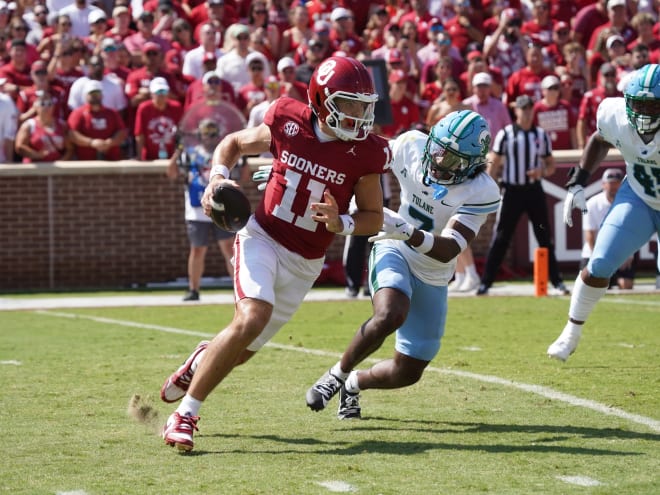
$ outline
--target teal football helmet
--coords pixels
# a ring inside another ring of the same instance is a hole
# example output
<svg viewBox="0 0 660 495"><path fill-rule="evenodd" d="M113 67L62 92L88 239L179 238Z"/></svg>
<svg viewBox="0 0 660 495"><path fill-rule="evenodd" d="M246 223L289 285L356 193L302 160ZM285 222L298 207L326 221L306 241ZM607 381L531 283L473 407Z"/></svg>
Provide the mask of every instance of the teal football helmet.
<svg viewBox="0 0 660 495"><path fill-rule="evenodd" d="M626 104L626 114L631 125L641 134L648 134L655 133L660 126L660 65L656 64L648 64L634 72L624 91L624 96Z"/></svg>
<svg viewBox="0 0 660 495"><path fill-rule="evenodd" d="M427 139L422 159L423 173L423 180L425 185L438 184L444 186L458 184L475 175L486 163L486 155L490 148L491 136L488 124L482 116L472 110L463 110L450 113L432 127Z"/></svg>

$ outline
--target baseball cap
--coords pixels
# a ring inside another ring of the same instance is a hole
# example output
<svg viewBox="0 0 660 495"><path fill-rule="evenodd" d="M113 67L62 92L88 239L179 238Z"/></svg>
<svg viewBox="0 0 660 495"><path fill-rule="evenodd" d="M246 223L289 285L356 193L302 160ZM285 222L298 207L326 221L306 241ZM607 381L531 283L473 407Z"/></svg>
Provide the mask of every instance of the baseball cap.
<svg viewBox="0 0 660 495"><path fill-rule="evenodd" d="M322 33L329 32L331 28L331 26L327 21L321 20L316 20L314 24L313 29L315 33Z"/></svg>
<svg viewBox="0 0 660 495"><path fill-rule="evenodd" d="M84 90L85 95L95 91L102 91L102 85L101 81L95 80L89 80L85 83Z"/></svg>
<svg viewBox="0 0 660 495"><path fill-rule="evenodd" d="M612 47L615 42L619 42L625 45L625 41L623 37L617 34L608 37L606 43L606 48L608 49L612 48Z"/></svg>
<svg viewBox="0 0 660 495"><path fill-rule="evenodd" d="M483 58L483 54L481 51L477 50L473 50L469 52L468 52L466 57L468 61L469 62L470 62L477 58Z"/></svg>
<svg viewBox="0 0 660 495"><path fill-rule="evenodd" d="M251 63L258 62L265 66L267 62L264 55L259 52L255 51L248 53L245 60L247 66L248 64L248 67Z"/></svg>
<svg viewBox="0 0 660 495"><path fill-rule="evenodd" d="M130 12L127 6L118 6L113 9L112 13L112 17L115 17L124 13L129 14Z"/></svg>
<svg viewBox="0 0 660 495"><path fill-rule="evenodd" d="M524 108L528 106L533 106L534 103L532 99L529 95L524 94L519 96L518 96L515 101L515 106L518 108Z"/></svg>
<svg viewBox="0 0 660 495"><path fill-rule="evenodd" d="M541 88L543 89L547 89L551 87L560 85L560 81L559 78L553 75L549 75L545 77L544 77L541 83Z"/></svg>
<svg viewBox="0 0 660 495"><path fill-rule="evenodd" d="M489 85L489 87L492 83L492 79L491 75L485 72L481 72L474 75L472 80L472 84L473 86L482 85Z"/></svg>
<svg viewBox="0 0 660 495"><path fill-rule="evenodd" d="M398 63L403 61L402 55L400 51L401 50L399 50L395 48L390 50L388 56L387 61L390 63Z"/></svg>
<svg viewBox="0 0 660 495"><path fill-rule="evenodd" d="M147 42L143 45L142 52L146 53L150 51L156 51L160 52L161 51L161 47L157 43L151 42Z"/></svg>
<svg viewBox="0 0 660 495"><path fill-rule="evenodd" d="M104 38L101 44L102 50L105 51L116 51L118 48L116 41L112 38Z"/></svg>
<svg viewBox="0 0 660 495"><path fill-rule="evenodd" d="M151 81L149 85L149 89L150 93L155 94L162 91L169 92L169 85L166 79L162 77L156 77Z"/></svg>
<svg viewBox="0 0 660 495"><path fill-rule="evenodd" d="M287 68L291 67L295 68L296 64L293 58L289 57L283 57L278 61L277 66L277 71L280 72Z"/></svg>
<svg viewBox="0 0 660 495"><path fill-rule="evenodd" d="M154 15L153 12L145 10L141 12L138 18L140 20L144 20L148 19L152 20L154 19Z"/></svg>
<svg viewBox="0 0 660 495"><path fill-rule="evenodd" d="M619 169L615 168L610 168L605 170L602 177L602 182L618 182L622 181L624 176L623 172Z"/></svg>
<svg viewBox="0 0 660 495"><path fill-rule="evenodd" d="M401 70L395 70L390 73L390 74L388 78L388 82L392 84L401 81L406 80L407 78L406 74Z"/></svg>
<svg viewBox="0 0 660 495"><path fill-rule="evenodd" d="M211 79L215 78L220 79L220 77L217 72L213 71L207 71L203 76L202 80L203 84L207 84Z"/></svg>
<svg viewBox="0 0 660 495"><path fill-rule="evenodd" d="M228 35L231 37L236 38L240 35L245 34L249 35L250 33L248 26L243 24L237 23L232 25L231 25L229 29L228 30Z"/></svg>
<svg viewBox="0 0 660 495"><path fill-rule="evenodd" d="M565 29L570 29L570 28L569 24L563 21L559 21L554 25L553 30L555 32Z"/></svg>
<svg viewBox="0 0 660 495"><path fill-rule="evenodd" d="M220 5L224 5L224 0L208 0L208 4L210 5L214 5L218 6Z"/></svg>
<svg viewBox="0 0 660 495"><path fill-rule="evenodd" d="M441 20L437 18L434 17L429 21L428 26L431 32L436 33L444 30L444 27Z"/></svg>
<svg viewBox="0 0 660 495"><path fill-rule="evenodd" d="M338 7L334 9L333 10L330 17L333 22L343 19L350 18L354 17L351 11L345 8L341 7Z"/></svg>
<svg viewBox="0 0 660 495"><path fill-rule="evenodd" d="M88 15L88 22L89 24L93 24L99 21L100 20L107 20L107 18L106 13L99 9L93 9Z"/></svg>
<svg viewBox="0 0 660 495"><path fill-rule="evenodd" d="M626 0L609 0L607 4L607 8L610 9L617 6L626 6Z"/></svg>

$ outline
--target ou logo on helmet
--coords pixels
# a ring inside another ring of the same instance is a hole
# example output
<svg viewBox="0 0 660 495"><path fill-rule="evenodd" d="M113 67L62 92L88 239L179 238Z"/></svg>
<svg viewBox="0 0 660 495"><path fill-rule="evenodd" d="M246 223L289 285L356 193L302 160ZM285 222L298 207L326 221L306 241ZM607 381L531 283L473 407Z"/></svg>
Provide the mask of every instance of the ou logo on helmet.
<svg viewBox="0 0 660 495"><path fill-rule="evenodd" d="M327 84L334 75L337 62L334 60L327 60L320 65L317 71L316 79L318 84L323 86Z"/></svg>

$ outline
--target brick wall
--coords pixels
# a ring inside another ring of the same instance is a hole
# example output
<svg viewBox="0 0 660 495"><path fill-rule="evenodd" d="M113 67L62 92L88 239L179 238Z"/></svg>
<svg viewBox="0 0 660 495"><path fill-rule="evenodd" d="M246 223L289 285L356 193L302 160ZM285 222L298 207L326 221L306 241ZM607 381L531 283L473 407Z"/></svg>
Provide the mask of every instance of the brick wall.
<svg viewBox="0 0 660 495"><path fill-rule="evenodd" d="M135 162L100 163L61 162L53 164L0 165L0 291L36 289L99 288L114 288L170 281L186 276L188 248L184 222L182 185L174 183L165 177L166 164L162 162L145 163ZM216 277L226 275L223 261L218 249L212 246L207 257L205 276ZM474 257L483 258L487 252L494 218L490 218L473 244ZM341 260L344 238L338 235L328 254L328 260ZM516 258L512 248L505 262L522 270L530 268L528 260ZM251 182L245 185L246 192L254 204L261 194ZM394 197L392 207L398 206L398 188L393 180ZM563 163L574 163L575 156L566 154ZM253 161L251 165L256 166L265 162Z"/></svg>

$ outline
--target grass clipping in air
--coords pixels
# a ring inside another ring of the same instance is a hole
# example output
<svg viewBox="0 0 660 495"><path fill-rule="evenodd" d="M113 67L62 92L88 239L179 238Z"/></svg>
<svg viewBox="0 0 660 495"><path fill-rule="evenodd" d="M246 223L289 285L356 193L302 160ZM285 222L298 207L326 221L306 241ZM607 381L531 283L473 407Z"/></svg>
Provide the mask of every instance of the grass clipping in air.
<svg viewBox="0 0 660 495"><path fill-rule="evenodd" d="M155 432L158 432L159 426L159 418L158 411L153 407L151 399L148 397L143 397L139 394L133 394L128 403L127 410L128 416L137 422L144 425Z"/></svg>

